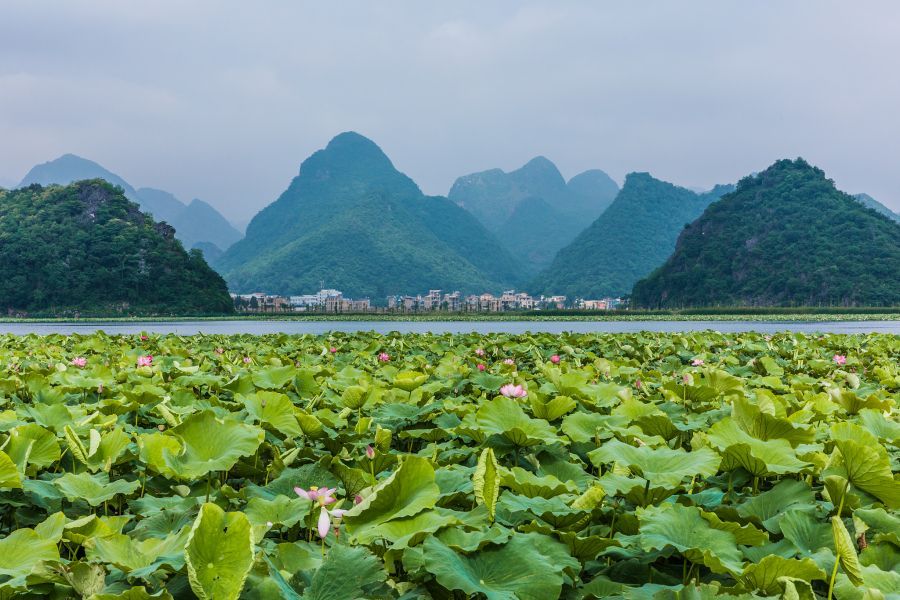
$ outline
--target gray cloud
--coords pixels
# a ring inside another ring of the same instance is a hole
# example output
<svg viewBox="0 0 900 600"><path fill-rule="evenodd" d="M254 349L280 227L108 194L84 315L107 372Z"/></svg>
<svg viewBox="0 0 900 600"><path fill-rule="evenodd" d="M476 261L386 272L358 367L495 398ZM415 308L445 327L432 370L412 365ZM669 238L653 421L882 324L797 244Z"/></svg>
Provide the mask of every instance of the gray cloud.
<svg viewBox="0 0 900 600"><path fill-rule="evenodd" d="M550 157L568 176L586 168L601 167L619 180L629 171L644 170L684 186L703 186L732 181L779 158L802 156L823 168L846 191L867 193L900 210L900 120L899 35L900 4L890 1L849 3L817 0L740 2L734 1L646 2L641 3L468 1L440 4L408 1L319 3L218 1L125 3L115 0L76 0L54 3L6 0L0 12L0 178L15 181L31 166L70 151L97 161L135 184L166 188L184 199L202 197L236 220L246 220L279 195L304 158L342 130L354 129L374 139L426 192L445 194L457 175L492 167L515 168L537 153Z"/></svg>

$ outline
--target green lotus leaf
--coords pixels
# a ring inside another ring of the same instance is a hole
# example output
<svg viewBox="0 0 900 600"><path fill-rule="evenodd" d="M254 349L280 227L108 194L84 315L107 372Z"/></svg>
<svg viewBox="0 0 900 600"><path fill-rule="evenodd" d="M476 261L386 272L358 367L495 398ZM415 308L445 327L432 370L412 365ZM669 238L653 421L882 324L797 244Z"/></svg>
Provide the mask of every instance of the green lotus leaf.
<svg viewBox="0 0 900 600"><path fill-rule="evenodd" d="M296 524L306 517L310 510L310 501L296 496L292 498L284 495L278 495L272 500L261 498L252 498L248 503L244 512L252 525L257 526L269 523L282 525L286 527L290 527Z"/></svg>
<svg viewBox="0 0 900 600"><path fill-rule="evenodd" d="M488 435L499 435L510 443L520 447L526 447L541 444L557 444L561 442L554 430L546 421L528 417L522 408L514 399L501 396L480 406L476 413L475 420L479 429Z"/></svg>
<svg viewBox="0 0 900 600"><path fill-rule="evenodd" d="M25 472L28 467L32 467L36 470L50 466L60 459L61 451L56 436L50 431L34 423L16 426L9 431L7 440L0 446L0 450L4 451L17 466L20 471Z"/></svg>
<svg viewBox="0 0 900 600"><path fill-rule="evenodd" d="M812 505L815 501L815 495L808 485L800 481L790 479L786 479L777 483L772 489L755 496L737 506L738 514L746 518L750 518L761 524L770 532L776 533L781 531L777 525L786 512L792 508L802 507Z"/></svg>
<svg viewBox="0 0 900 600"><path fill-rule="evenodd" d="M91 596L91 600L173 600L172 596L169 592L162 590L152 594L148 592L144 586L137 586L123 592L117 594L107 593L102 593Z"/></svg>
<svg viewBox="0 0 900 600"><path fill-rule="evenodd" d="M606 415L595 413L576 412L564 418L561 427L562 432L574 442L579 443L592 442L598 439L608 439L613 437L616 429L626 429L630 421L628 417L621 415Z"/></svg>
<svg viewBox="0 0 900 600"><path fill-rule="evenodd" d="M191 589L202 600L237 600L254 560L254 548L250 522L242 512L225 512L215 504L204 503L190 531L185 548L185 557Z"/></svg>
<svg viewBox="0 0 900 600"><path fill-rule="evenodd" d="M110 480L108 473L90 474L85 471L76 475L68 472L53 481L59 489L70 501L85 500L92 506L97 506L111 499L120 494L129 495L137 490L140 486L140 481L129 481L122 479Z"/></svg>
<svg viewBox="0 0 900 600"><path fill-rule="evenodd" d="M27 575L33 571L45 561L58 561L60 558L56 542L51 539L44 538L33 530L34 529L17 529L4 538L0 540L0 575L12 577L17 577Z"/></svg>
<svg viewBox="0 0 900 600"><path fill-rule="evenodd" d="M370 544L377 540L386 540L394 551L418 544L426 537L448 526L455 526L464 524L461 517L468 515L445 509L437 508L430 510L425 510L413 516L394 519L361 531L353 536L354 541L361 544Z"/></svg>
<svg viewBox="0 0 900 600"><path fill-rule="evenodd" d="M861 519L864 523L877 532L874 542L886 541L900 548L900 517L894 515L889 513L882 508L874 509L859 509L853 512L855 518Z"/></svg>
<svg viewBox="0 0 900 600"><path fill-rule="evenodd" d="M330 548L326 557L319 568L313 575L309 585L302 596L302 600L343 600L353 598L369 597L365 590L384 581L386 574L379 560L365 548L342 545L335 545Z"/></svg>
<svg viewBox="0 0 900 600"><path fill-rule="evenodd" d="M499 466L491 448L485 448L479 456L472 480L474 496L477 503L483 505L487 508L490 519L492 523L495 516L496 504L500 488L500 477Z"/></svg>
<svg viewBox="0 0 900 600"><path fill-rule="evenodd" d="M169 435L177 439L181 446L178 452L173 452L170 445L163 446L161 452L163 460L170 473L183 480L194 480L200 478L213 471L226 471L232 468L241 457L253 455L264 438L263 430L255 426L246 424L231 418L219 419L210 411L204 411L190 416L177 427L169 431Z"/></svg>
<svg viewBox="0 0 900 600"><path fill-rule="evenodd" d="M791 542L802 555L811 556L821 549L826 548L833 552L832 533L830 527L816 518L811 510L787 510L780 519L779 525L784 538Z"/></svg>
<svg viewBox="0 0 900 600"><path fill-rule="evenodd" d="M785 439L794 447L800 444L809 443L813 441L816 432L811 428L799 427L787 419L768 414L742 396L736 396L733 401L733 419L738 426L754 438L765 441L772 439Z"/></svg>
<svg viewBox="0 0 900 600"><path fill-rule="evenodd" d="M589 511L570 506L564 496L557 496L548 499L540 497L530 498L505 491L500 497L497 509L497 519L504 524L513 526L531 521L536 516L557 528L563 528L582 523L589 516Z"/></svg>
<svg viewBox="0 0 900 600"><path fill-rule="evenodd" d="M391 520L415 515L423 510L433 508L437 501L440 491L435 481L434 467L425 459L415 456L404 456L398 469L374 488L371 494L344 515L343 521L352 537L366 536L366 530Z"/></svg>
<svg viewBox="0 0 900 600"><path fill-rule="evenodd" d="M0 450L0 488L14 489L22 489L22 484L21 477L18 468L11 458L4 452Z"/></svg>
<svg viewBox="0 0 900 600"><path fill-rule="evenodd" d="M289 366L270 367L252 372L252 382L257 388L268 389L281 389L294 378L296 371L295 367L288 365Z"/></svg>
<svg viewBox="0 0 900 600"><path fill-rule="evenodd" d="M163 538L149 538L142 540L137 540L122 534L114 534L93 538L87 548L86 555L88 559L96 560L113 565L126 573L139 570L146 569L156 564L158 559L172 557L178 564L184 560L182 556L189 532L189 528L185 527L180 531Z"/></svg>
<svg viewBox="0 0 900 600"><path fill-rule="evenodd" d="M98 593L105 589L106 568L100 564L94 564L81 561L73 561L59 567L58 571L73 589L75 593L84 598L92 598Z"/></svg>
<svg viewBox="0 0 900 600"><path fill-rule="evenodd" d="M515 534L505 545L486 547L471 555L460 555L435 537L428 538L424 543L424 568L433 575L439 584L450 590L459 590L467 594L483 594L489 600L542 600L559 597L564 579L563 572L567 569L578 569L580 564L568 554L563 545L549 537L534 533Z"/></svg>
<svg viewBox="0 0 900 600"><path fill-rule="evenodd" d="M841 423L832 427L832 437L840 455L839 460L832 461L829 470L839 473L847 478L853 486L879 499L888 507L894 509L900 507L900 483L894 479L889 458L886 451L872 434L860 427L851 423Z"/></svg>
<svg viewBox="0 0 900 600"><path fill-rule="evenodd" d="M243 402L248 412L255 420L269 425L276 430L289 437L298 437L302 435L302 431L295 415L294 406L287 395L275 392L260 391L248 396L239 395L237 399Z"/></svg>
<svg viewBox="0 0 900 600"><path fill-rule="evenodd" d="M490 374L491 373L481 372L471 377L470 379L473 383L481 388L490 392L497 392L500 388L508 380L504 377Z"/></svg>
<svg viewBox="0 0 900 600"><path fill-rule="evenodd" d="M545 402L541 401L536 394L531 397L530 402L533 415L537 418L546 420L550 422L554 421L576 409L578 405L574 400L567 396L556 396L552 400Z"/></svg>
<svg viewBox="0 0 900 600"><path fill-rule="evenodd" d="M704 477L716 474L721 458L713 451L707 448L702 448L689 452L680 449L674 450L667 447L655 448L648 446L637 447L625 444L618 440L611 440L588 454L591 462L597 466L608 464L617 464L630 469L637 475L650 482L650 486L672 488L679 486L685 478L696 476Z"/></svg>
<svg viewBox="0 0 900 600"><path fill-rule="evenodd" d="M692 562L704 564L716 573L741 573L744 568L734 534L713 527L702 517L700 509L674 504L663 505L637 509L636 514L640 524L640 544L644 551L664 551L669 548L673 548Z"/></svg>
<svg viewBox="0 0 900 600"><path fill-rule="evenodd" d="M428 379L428 375L425 374L418 371L399 371L394 378L393 385L405 391L410 392L424 384Z"/></svg>
<svg viewBox="0 0 900 600"><path fill-rule="evenodd" d="M859 412L860 421L865 428L881 441L897 445L900 440L900 423L896 419L889 419L880 411L872 409L864 409Z"/></svg>
<svg viewBox="0 0 900 600"><path fill-rule="evenodd" d="M65 437L70 450L77 460L88 467L93 472L100 470L109 471L131 442L131 438L123 429L118 427L102 433L95 429L89 429L89 441L86 447L75 433L68 425L65 429Z"/></svg>
<svg viewBox="0 0 900 600"><path fill-rule="evenodd" d="M753 475L760 477L772 474L777 475L800 472L811 465L799 459L789 441L780 438L765 440L758 439L745 432L733 418L726 418L712 425L707 437L712 444L723 453L721 469L729 471L742 467Z"/></svg>
<svg viewBox="0 0 900 600"><path fill-rule="evenodd" d="M577 487L573 483L561 481L553 475L538 476L520 467L513 467L512 469L504 472L500 481L502 485L519 494L529 497L534 497L538 496L548 498L561 494L572 494L577 492Z"/></svg>
<svg viewBox="0 0 900 600"><path fill-rule="evenodd" d="M344 389L341 396L341 403L347 408L353 410L357 410L364 406L368 398L367 390L364 387L356 385L351 385Z"/></svg>
<svg viewBox="0 0 900 600"><path fill-rule="evenodd" d="M731 533L734 537L737 544L744 546L759 546L768 542L768 534L759 530L751 524L742 525L733 521L723 521L716 513L701 511L701 516L714 528Z"/></svg>
<svg viewBox="0 0 900 600"><path fill-rule="evenodd" d="M815 580L822 580L826 579L826 574L813 560L806 558L799 560L774 556L767 556L757 563L747 565L738 579L749 589L759 591L767 595L781 594L785 588L781 580L786 577L810 583Z"/></svg>
<svg viewBox="0 0 900 600"><path fill-rule="evenodd" d="M839 563L844 573L854 585L863 585L862 565L860 565L854 542L840 517L835 516L831 518L833 541Z"/></svg>
<svg viewBox="0 0 900 600"><path fill-rule="evenodd" d="M490 528L467 531L458 527L452 527L443 529L437 533L437 537L442 543L459 552L472 553L490 544L500 545L506 543L513 534L512 530L494 523Z"/></svg>

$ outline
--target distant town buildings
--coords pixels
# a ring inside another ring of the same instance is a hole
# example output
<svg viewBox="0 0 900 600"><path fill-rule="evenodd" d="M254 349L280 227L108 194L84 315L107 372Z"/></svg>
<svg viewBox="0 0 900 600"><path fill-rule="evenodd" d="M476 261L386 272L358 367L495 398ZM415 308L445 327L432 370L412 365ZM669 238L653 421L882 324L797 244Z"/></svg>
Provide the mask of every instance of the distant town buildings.
<svg viewBox="0 0 900 600"><path fill-rule="evenodd" d="M437 289L430 290L425 294L387 296L386 306L374 307L368 298L360 299L345 298L341 291L334 289L323 289L314 294L285 296L267 294L260 292L249 294L231 294L235 307L239 312L270 313L312 312L323 313L363 313L367 312L408 313L437 312L495 312L574 309L579 310L613 310L622 306L621 298L576 299L570 303L565 295L555 295L534 297L524 292L505 290L498 297L491 293L463 295L459 291L447 292Z"/></svg>

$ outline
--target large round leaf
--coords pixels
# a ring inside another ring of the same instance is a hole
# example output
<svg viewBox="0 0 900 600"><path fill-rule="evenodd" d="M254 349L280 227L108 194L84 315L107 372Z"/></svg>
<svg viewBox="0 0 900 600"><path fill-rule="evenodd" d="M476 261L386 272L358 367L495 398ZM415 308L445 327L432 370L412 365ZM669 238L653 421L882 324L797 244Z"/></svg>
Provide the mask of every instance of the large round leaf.
<svg viewBox="0 0 900 600"><path fill-rule="evenodd" d="M108 473L101 473L92 475L86 472L77 474L67 473L53 482L70 501L85 500L92 506L97 506L113 498L119 494L129 495L140 487L140 482L121 479L110 481Z"/></svg>
<svg viewBox="0 0 900 600"><path fill-rule="evenodd" d="M467 594L482 593L489 600L543 600L559 597L563 582L563 571L567 568L579 569L579 563L570 556L563 545L546 536L533 533L515 534L505 545L486 547L473 554L463 555L456 552L435 537L428 538L424 544L424 565L427 571L434 575L438 583L449 590L460 590Z"/></svg>
<svg viewBox="0 0 900 600"><path fill-rule="evenodd" d="M514 399L501 396L481 406L476 413L476 422L479 428L488 435L499 435L515 446L526 447L541 444L557 444L562 441L557 437L555 429L543 420L530 418Z"/></svg>
<svg viewBox="0 0 900 600"><path fill-rule="evenodd" d="M677 487L684 479L694 476L706 477L716 474L721 458L713 451L707 448L702 448L689 452L680 449L674 450L667 447L653 448L649 446L634 447L617 440L613 440L588 454L594 465L611 464L615 463L629 468L638 475L649 481L651 486L671 488Z"/></svg>
<svg viewBox="0 0 900 600"><path fill-rule="evenodd" d="M191 588L200 600L235 600L240 594L254 559L254 551L251 526L246 516L240 512L226 513L215 504L207 503L202 506L190 531L185 549L185 556Z"/></svg>
<svg viewBox="0 0 900 600"><path fill-rule="evenodd" d="M8 536L0 540L0 575L14 577L30 574L42 561L53 561L60 560L56 542L41 536L32 529L17 529Z"/></svg>
<svg viewBox="0 0 900 600"><path fill-rule="evenodd" d="M232 418L218 419L211 410L191 415L178 426L170 431L170 435L180 442L181 447L177 454L167 447L162 448L162 457L167 467L179 478L187 480L197 479L213 471L225 471L233 467L241 457L253 455L264 438L263 430L255 426L244 423Z"/></svg>

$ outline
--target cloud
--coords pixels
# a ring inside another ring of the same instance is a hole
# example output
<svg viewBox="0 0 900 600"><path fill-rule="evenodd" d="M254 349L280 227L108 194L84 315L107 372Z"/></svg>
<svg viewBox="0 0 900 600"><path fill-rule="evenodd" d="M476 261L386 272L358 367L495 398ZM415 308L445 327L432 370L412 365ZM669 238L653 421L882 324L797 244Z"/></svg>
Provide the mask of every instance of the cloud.
<svg viewBox="0 0 900 600"><path fill-rule="evenodd" d="M0 26L0 175L15 180L33 165L68 151L86 155L138 185L162 187L184 198L202 197L236 220L245 220L277 197L297 171L301 161L340 131L354 129L373 138L428 193L445 193L458 175L493 167L513 169L538 153L552 158L567 176L598 166L621 180L627 172L644 169L681 185L704 186L734 180L781 157L803 156L822 167L848 192L864 191L900 210L900 174L894 166L900 132L900 80L891 76L900 47L893 25L900 16L900 5L884 0L858 7L835 1L753 2L712 1L628 3L518 1L433 3L407 1L322 3L217 1L132 3L86 0L52 4L10 0Z"/></svg>

